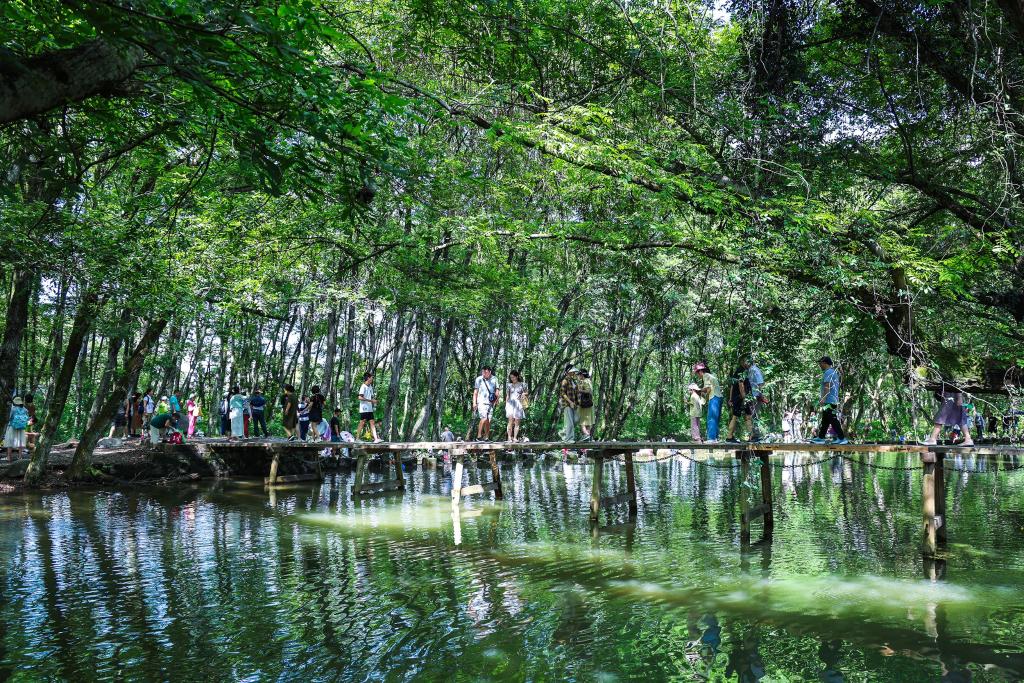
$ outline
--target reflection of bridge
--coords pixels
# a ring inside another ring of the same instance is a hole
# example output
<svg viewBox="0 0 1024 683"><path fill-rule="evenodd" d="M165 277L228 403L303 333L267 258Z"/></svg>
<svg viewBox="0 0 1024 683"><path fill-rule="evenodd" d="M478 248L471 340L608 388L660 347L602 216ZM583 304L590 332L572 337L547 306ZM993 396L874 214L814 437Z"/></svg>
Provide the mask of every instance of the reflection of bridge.
<svg viewBox="0 0 1024 683"><path fill-rule="evenodd" d="M594 461L590 506L591 521L598 522L601 510L625 503L630 517L638 513L634 463L670 457L680 453L698 463L714 464L713 453L728 453L739 465L740 481L748 481L751 465L759 467L761 489L753 504L745 493L740 496L741 545L749 546L751 523L761 519L765 541L770 539L774 527L771 455L779 453L816 453L824 459L883 453L905 454L915 459L922 469L922 507L924 552L931 555L944 545L947 537L946 496L944 461L948 455L992 455L998 468L998 458L1024 455L1024 448L997 446L978 446L972 447L868 444L862 445L840 445L796 443L707 444L680 442L537 442L517 443L495 442L405 442L361 443L294 442L261 440L230 441L205 440L198 445L203 450L259 450L272 455L267 485L273 485L320 477L316 475L278 475L281 457L285 453L315 452L328 448L349 448L357 459L352 494L356 497L405 490L401 454L413 452L449 454L453 467L451 497L457 509L462 497L493 491L496 500L504 498L497 455L504 452L525 453L568 451L584 455ZM625 492L603 497L603 464L622 457L626 478ZM464 460L486 456L490 466L491 478L489 482L463 486ZM374 455L394 455L395 477L368 482L368 465ZM717 467L734 468L731 462Z"/></svg>

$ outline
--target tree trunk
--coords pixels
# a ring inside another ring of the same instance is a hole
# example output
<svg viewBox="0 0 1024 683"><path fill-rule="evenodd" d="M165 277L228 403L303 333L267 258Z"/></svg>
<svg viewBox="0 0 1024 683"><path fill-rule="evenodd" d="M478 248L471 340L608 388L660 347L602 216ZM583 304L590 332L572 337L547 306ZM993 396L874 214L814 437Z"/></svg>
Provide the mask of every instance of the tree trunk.
<svg viewBox="0 0 1024 683"><path fill-rule="evenodd" d="M117 368L117 357L128 333L127 328L131 320L132 313L130 308L125 307L122 311L115 334L108 339L107 357L105 362L104 369L97 387L88 418L91 423L103 406L105 397L110 387Z"/></svg>
<svg viewBox="0 0 1024 683"><path fill-rule="evenodd" d="M335 360L337 353L338 307L333 304L329 306L327 320L327 333L322 392L328 400L332 406L338 406L339 402L333 394L335 389L334 382Z"/></svg>
<svg viewBox="0 0 1024 683"><path fill-rule="evenodd" d="M126 363L124 370L111 391L106 392L99 408L94 411L75 451L68 473L69 480L82 480L87 470L91 463L91 457L97 442L116 413L120 403L125 400L135 383L149 349L159 337L167 323L166 319L157 319L150 322L140 340ZM118 335L117 344L119 347L124 335ZM116 350L113 355L116 359Z"/></svg>
<svg viewBox="0 0 1024 683"><path fill-rule="evenodd" d="M2 346L0 346L0 418L6 423L13 391L17 388L17 369L21 345L28 319L28 305L33 283L32 273L24 269L17 269L13 275L13 291L8 304Z"/></svg>
<svg viewBox="0 0 1024 683"><path fill-rule="evenodd" d="M346 340L344 361L343 384L339 405L345 405L346 409L342 411L342 425L346 430L351 428L351 420L350 399L352 388L353 353L355 337L355 303L348 303L346 315Z"/></svg>
<svg viewBox="0 0 1024 683"><path fill-rule="evenodd" d="M409 336L406 332L407 316L404 311L399 313L395 330L395 340L396 344L390 370L389 384L382 422L381 433L389 439L393 438L392 427L395 406L400 388L402 372L405 360Z"/></svg>
<svg viewBox="0 0 1024 683"><path fill-rule="evenodd" d="M25 481L30 486L36 486L41 483L45 473L48 456L58 431L77 364L86 337L94 321L94 314L98 307L98 295L93 289L84 294L76 312L58 377L53 389L45 420L25 475Z"/></svg>

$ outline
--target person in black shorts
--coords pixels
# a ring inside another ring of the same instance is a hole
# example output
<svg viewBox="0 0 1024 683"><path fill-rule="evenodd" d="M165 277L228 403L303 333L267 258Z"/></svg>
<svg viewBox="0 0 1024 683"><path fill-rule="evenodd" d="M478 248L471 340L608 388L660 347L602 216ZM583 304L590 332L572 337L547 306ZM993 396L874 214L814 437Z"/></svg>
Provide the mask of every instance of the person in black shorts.
<svg viewBox="0 0 1024 683"><path fill-rule="evenodd" d="M363 378L363 382L359 390L359 404L360 422L357 428L356 437L358 439L362 437L364 428L368 422L374 443L378 443L382 441L379 437L376 428L374 410L378 402L374 395L374 375L370 372L365 372Z"/></svg>
<svg viewBox="0 0 1024 683"><path fill-rule="evenodd" d="M741 366L729 377L729 403L731 414L728 431L727 442L736 442L735 433L740 418L750 415L751 405L746 399L751 389L746 369Z"/></svg>
<svg viewBox="0 0 1024 683"><path fill-rule="evenodd" d="M308 434L312 435L312 441L320 440L321 436L321 423L323 420L323 411L326 401L317 384L311 388L311 394L308 405L310 429Z"/></svg>

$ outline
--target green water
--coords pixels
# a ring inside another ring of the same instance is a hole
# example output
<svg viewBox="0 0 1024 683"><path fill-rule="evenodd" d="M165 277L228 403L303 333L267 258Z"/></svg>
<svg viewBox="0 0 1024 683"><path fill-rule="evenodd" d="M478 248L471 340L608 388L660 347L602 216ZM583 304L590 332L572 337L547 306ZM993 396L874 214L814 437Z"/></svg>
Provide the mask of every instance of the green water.
<svg viewBox="0 0 1024 683"><path fill-rule="evenodd" d="M949 473L949 544L944 563L926 562L920 553L920 472L879 470L842 462L775 472L776 530L772 542L741 553L739 539L737 471L710 470L681 459L637 466L641 505L636 523L627 523L622 505L605 514L596 532L588 522L590 467L505 465L506 502L498 505L477 495L453 518L444 468L410 473L406 494L353 503L349 497L350 475L339 474L322 483L267 492L257 482L233 482L170 490L76 492L0 496L0 679L237 680L504 680L979 681L1024 679L1024 472ZM607 494L622 490L624 472L605 473Z"/></svg>

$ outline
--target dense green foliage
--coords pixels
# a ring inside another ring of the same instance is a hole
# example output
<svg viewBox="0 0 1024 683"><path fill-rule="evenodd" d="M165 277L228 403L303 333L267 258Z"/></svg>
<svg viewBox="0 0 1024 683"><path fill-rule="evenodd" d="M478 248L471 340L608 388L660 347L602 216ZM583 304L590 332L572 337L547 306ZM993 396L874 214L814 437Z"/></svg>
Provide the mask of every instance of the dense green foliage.
<svg viewBox="0 0 1024 683"><path fill-rule="evenodd" d="M127 360L148 321L169 321L156 346L147 350L139 384L200 394L208 415L227 384L262 384L273 398L282 382L320 383L347 409L362 369L377 368L388 435L435 434L442 421L468 424L470 384L482 363L523 370L536 398L527 434L552 433L555 381L566 364L582 364L594 371L599 431L611 437L679 433L691 363L704 359L725 376L740 352L755 352L767 371L774 411L816 397L817 355L832 354L844 375L846 412L857 433L876 436L907 430L932 410L925 383L939 381L995 386L1017 377L1024 316L1021 183L1024 17L1012 1L973 5L957 2L740 0L728 5L561 0L537 2L214 2L14 0L0 9L0 147L5 164L0 196L2 274L9 293L0 389L54 393L66 355L75 366L62 434L77 433L100 408L94 396ZM81 303L84 344L64 353ZM1001 413L1008 402L996 396L988 409Z"/></svg>

